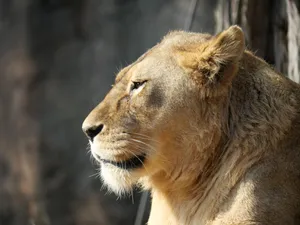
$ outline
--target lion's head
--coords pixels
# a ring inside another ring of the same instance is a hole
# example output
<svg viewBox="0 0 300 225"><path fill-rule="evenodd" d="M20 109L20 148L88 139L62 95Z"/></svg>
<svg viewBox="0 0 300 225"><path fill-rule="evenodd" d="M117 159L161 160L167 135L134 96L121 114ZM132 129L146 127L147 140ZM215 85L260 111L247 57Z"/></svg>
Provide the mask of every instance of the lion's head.
<svg viewBox="0 0 300 225"><path fill-rule="evenodd" d="M222 116L229 88L237 68L236 63L244 52L244 38L241 29L234 26L215 36L204 34L180 32L173 32L166 36L163 41L143 55L137 61L125 68L117 75L115 84L102 102L88 115L83 124L83 130L90 139L91 151L93 155L101 164L101 175L105 183L115 192L120 193L127 190L138 181L144 181L160 174L171 177L180 176L180 171L185 166L194 161L195 157L207 157L209 146L217 144L221 136ZM193 151L197 151L196 156Z"/></svg>

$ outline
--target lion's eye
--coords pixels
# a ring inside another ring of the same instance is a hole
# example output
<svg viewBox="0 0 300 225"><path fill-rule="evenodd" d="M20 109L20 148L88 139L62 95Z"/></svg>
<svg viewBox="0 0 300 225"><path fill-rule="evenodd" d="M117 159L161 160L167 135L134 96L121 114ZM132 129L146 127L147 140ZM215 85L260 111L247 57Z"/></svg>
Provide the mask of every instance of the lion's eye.
<svg viewBox="0 0 300 225"><path fill-rule="evenodd" d="M135 90L139 88L144 85L147 81L143 81L139 82L132 82L131 89L131 91Z"/></svg>

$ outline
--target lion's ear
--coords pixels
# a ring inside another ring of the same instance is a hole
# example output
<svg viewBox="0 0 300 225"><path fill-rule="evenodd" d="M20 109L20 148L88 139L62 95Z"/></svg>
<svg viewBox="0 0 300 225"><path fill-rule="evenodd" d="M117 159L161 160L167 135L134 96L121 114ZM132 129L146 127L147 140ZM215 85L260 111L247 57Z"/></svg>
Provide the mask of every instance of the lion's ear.
<svg viewBox="0 0 300 225"><path fill-rule="evenodd" d="M209 83L224 82L228 83L232 78L235 74L237 70L237 62L241 57L245 49L245 43L243 31L237 26L231 26L226 30L214 36L209 40L205 42L198 45L189 46L185 46L177 50L175 55L179 65L192 75L192 78L202 85Z"/></svg>

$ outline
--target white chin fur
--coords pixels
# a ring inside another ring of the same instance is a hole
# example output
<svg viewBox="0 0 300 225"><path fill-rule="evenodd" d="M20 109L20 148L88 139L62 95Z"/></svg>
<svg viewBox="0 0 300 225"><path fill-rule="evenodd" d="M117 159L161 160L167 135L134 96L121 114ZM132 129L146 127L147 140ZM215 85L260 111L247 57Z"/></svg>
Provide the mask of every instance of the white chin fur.
<svg viewBox="0 0 300 225"><path fill-rule="evenodd" d="M101 176L103 180L103 182L107 185L108 189L112 191L118 195L121 195L131 191L132 187L137 180L138 179L134 178L133 174L128 171L120 169L112 165L108 165L101 163Z"/></svg>
<svg viewBox="0 0 300 225"><path fill-rule="evenodd" d="M126 170L124 170L109 164L105 164L101 162L100 158L97 151L98 150L96 145L91 142L90 141L91 151L91 152L93 156L101 165L101 177L103 181L103 183L107 186L108 190L113 192L120 196L127 193L131 191L133 186L137 180L137 178L133 173ZM105 151L101 151L102 155Z"/></svg>

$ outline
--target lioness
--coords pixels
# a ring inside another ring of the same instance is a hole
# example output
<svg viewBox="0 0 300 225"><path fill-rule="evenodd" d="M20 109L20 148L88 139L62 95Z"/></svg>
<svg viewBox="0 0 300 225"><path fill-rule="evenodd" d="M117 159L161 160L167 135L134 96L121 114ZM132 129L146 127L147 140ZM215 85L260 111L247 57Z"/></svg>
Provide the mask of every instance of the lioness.
<svg viewBox="0 0 300 225"><path fill-rule="evenodd" d="M92 155L101 163L101 175L104 181L111 190L119 194L130 190L134 183L152 191L152 207L148 225L219 225L272 224L281 225L300 224L300 86L274 71L268 64L245 49L244 34L238 26L233 26L215 36L179 31L168 34L161 42L119 73L116 78L115 84L102 102L88 115L83 124L83 129L89 138Z"/></svg>

